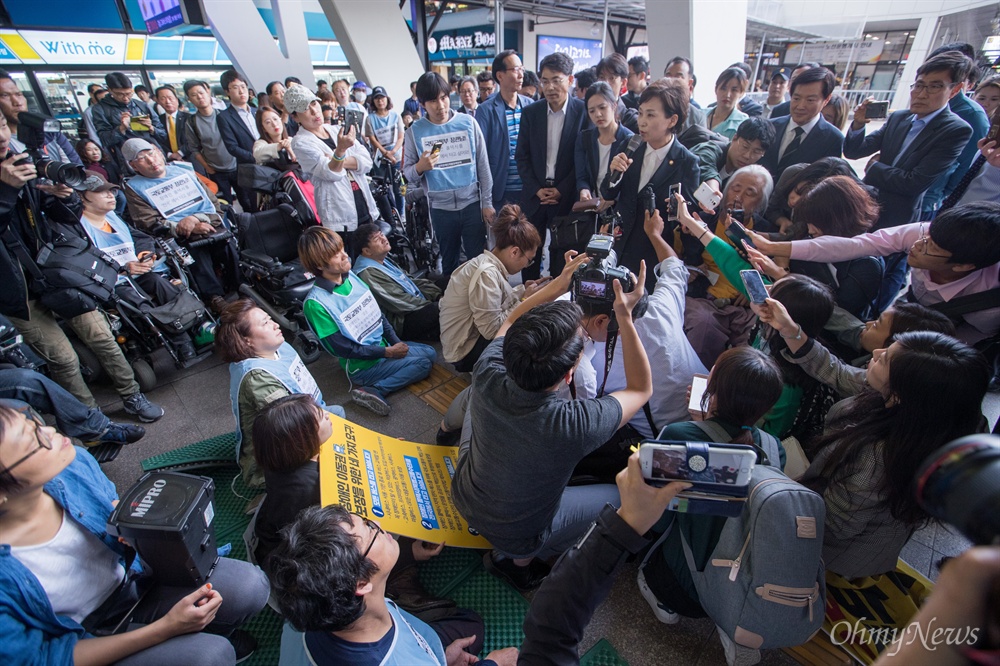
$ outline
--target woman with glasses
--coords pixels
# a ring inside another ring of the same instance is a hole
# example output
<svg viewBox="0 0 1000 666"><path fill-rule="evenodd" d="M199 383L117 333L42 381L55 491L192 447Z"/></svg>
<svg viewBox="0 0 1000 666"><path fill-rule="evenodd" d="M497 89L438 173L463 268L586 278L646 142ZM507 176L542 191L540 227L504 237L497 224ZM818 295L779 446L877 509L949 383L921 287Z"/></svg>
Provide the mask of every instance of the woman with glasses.
<svg viewBox="0 0 1000 666"><path fill-rule="evenodd" d="M523 286L511 287L509 277L532 265L540 248L541 239L535 226L522 214L519 206L507 205L501 209L492 228L495 238L495 247L464 263L453 273L439 305L440 313L440 328L443 356L460 372L470 372L484 350L519 302L536 291L546 280L530 280Z"/></svg>
<svg viewBox="0 0 1000 666"><path fill-rule="evenodd" d="M438 666L442 664L474 664L483 644L483 620L473 610L457 609L446 618L425 622L404 610L386 596L387 581L400 556L400 545L375 522L348 511L339 505L306 508L281 534L281 541L272 554L270 572L274 601L286 622L281 639L281 664L382 664L386 666ZM486 658L501 666L515 666L518 650L507 648L489 653Z"/></svg>
<svg viewBox="0 0 1000 666"><path fill-rule="evenodd" d="M0 406L0 631L0 662L9 664L31 662L54 664L233 664L251 654L255 645L252 636L236 629L265 605L269 586L262 571L247 563L221 557L208 585L181 587L156 584L155 572L149 577L133 551L106 532L106 522L118 500L115 488L91 455L33 415ZM126 631L113 635L123 609L129 609L138 600L138 605L124 619Z"/></svg>

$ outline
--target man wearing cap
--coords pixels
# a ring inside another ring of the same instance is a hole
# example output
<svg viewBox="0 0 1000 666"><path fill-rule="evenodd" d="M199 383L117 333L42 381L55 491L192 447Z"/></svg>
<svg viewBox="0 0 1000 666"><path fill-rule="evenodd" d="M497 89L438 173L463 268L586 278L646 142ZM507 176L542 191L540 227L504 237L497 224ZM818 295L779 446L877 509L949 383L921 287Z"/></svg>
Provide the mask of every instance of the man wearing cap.
<svg viewBox="0 0 1000 666"><path fill-rule="evenodd" d="M111 72L104 77L110 94L106 95L95 107L92 113L94 125L103 147L117 159L120 167L125 171L126 161L122 159L120 151L123 144L131 138L141 138L147 141L155 141L161 144L168 141L167 133L156 114L150 114L147 106L135 98L131 81L128 76L120 72Z"/></svg>
<svg viewBox="0 0 1000 666"><path fill-rule="evenodd" d="M762 114L763 118L767 119L771 118L772 114L776 107L785 102L785 95L787 90L790 74L789 68L782 67L773 73L768 84L768 96L763 106L764 110Z"/></svg>
<svg viewBox="0 0 1000 666"><path fill-rule="evenodd" d="M161 152L148 142L141 139L131 139L122 146L122 156L137 175L126 181L125 194L133 224L147 233L166 224L177 239L183 242L195 237L210 235L222 230L223 219L217 198L202 186L190 164L183 162L166 163ZM216 274L217 265L229 281L235 281L237 258L228 243L219 242L200 247L187 247L195 263L190 267L198 293L217 314L226 304L224 297L225 287Z"/></svg>

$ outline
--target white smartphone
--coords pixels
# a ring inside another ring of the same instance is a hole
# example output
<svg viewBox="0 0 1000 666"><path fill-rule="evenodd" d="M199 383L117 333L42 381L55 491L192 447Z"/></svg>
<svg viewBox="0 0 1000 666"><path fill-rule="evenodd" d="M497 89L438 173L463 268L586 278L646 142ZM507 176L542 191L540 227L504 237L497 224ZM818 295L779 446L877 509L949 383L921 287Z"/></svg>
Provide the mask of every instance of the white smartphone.
<svg viewBox="0 0 1000 666"><path fill-rule="evenodd" d="M688 481L693 483L692 490L707 491L745 487L749 484L752 470L756 459L756 453L749 447L722 444L708 443L709 457L697 471L689 467L687 460L687 448L684 442L647 442L642 443L639 450L642 473L644 478L655 485L664 485L671 481Z"/></svg>
<svg viewBox="0 0 1000 666"><path fill-rule="evenodd" d="M713 211L716 210L722 199L721 195L717 193L706 183L702 183L696 190L693 195L695 200L704 207Z"/></svg>
<svg viewBox="0 0 1000 666"><path fill-rule="evenodd" d="M695 374L692 379L690 398L688 407L689 413L692 417L692 419L697 421L704 420L705 416L702 410L702 399L707 386L708 376L701 374Z"/></svg>

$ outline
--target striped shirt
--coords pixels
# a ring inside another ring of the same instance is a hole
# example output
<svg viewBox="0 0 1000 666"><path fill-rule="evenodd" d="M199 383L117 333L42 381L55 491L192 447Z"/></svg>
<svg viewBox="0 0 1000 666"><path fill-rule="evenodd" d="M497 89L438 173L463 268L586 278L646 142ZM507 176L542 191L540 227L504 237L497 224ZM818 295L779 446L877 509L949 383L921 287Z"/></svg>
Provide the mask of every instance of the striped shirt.
<svg viewBox="0 0 1000 666"><path fill-rule="evenodd" d="M509 199L512 192L521 192L523 188L522 182L517 170L515 154L518 139L522 108L519 99L514 109L509 108L505 104L505 113L509 143L509 156L506 186L507 198Z"/></svg>

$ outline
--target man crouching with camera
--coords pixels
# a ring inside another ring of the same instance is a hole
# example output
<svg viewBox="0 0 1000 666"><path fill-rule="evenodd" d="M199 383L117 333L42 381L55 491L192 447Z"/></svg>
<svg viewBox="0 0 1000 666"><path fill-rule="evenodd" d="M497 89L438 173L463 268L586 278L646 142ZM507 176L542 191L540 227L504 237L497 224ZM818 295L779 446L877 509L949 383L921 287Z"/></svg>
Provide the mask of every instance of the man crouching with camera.
<svg viewBox="0 0 1000 666"><path fill-rule="evenodd" d="M536 588L549 570L542 560L558 554L577 542L607 503L619 504L619 492L614 484L567 487L576 463L600 446L639 411L653 392L648 359L632 322L632 310L644 294L646 264L641 266L638 278L630 275L635 290L626 293L620 279L609 279L625 362L626 387L603 397L586 400L566 400L558 389L572 382L588 337L581 325L582 310L574 303L554 300L569 290L575 271L592 258L569 251L561 274L519 305L507 319L474 368L452 496L465 520L495 546L483 559L487 570L523 591Z"/></svg>

